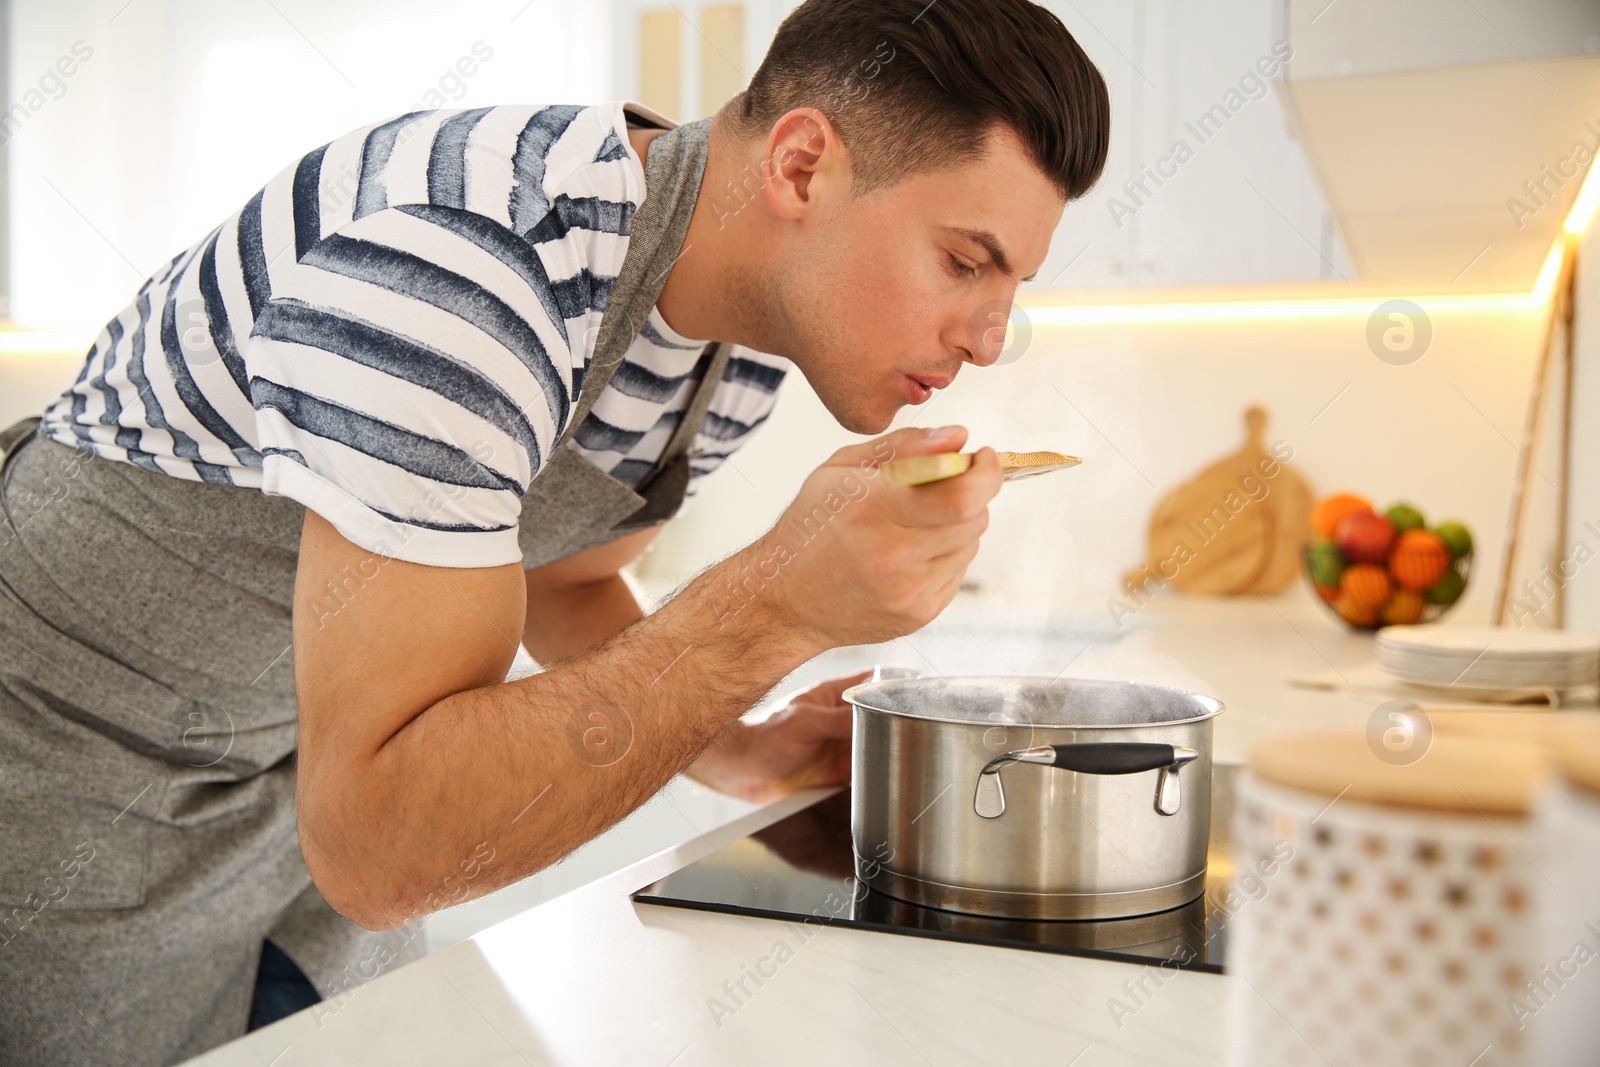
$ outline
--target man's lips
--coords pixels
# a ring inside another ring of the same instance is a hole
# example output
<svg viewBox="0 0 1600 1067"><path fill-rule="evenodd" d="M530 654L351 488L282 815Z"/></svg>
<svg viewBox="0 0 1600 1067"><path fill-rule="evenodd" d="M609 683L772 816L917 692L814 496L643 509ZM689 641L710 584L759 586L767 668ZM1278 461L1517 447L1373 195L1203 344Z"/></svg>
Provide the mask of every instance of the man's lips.
<svg viewBox="0 0 1600 1067"><path fill-rule="evenodd" d="M906 390L912 404L916 405L926 402L932 395L935 390L947 388L953 379L946 378L923 377L901 374L906 382Z"/></svg>

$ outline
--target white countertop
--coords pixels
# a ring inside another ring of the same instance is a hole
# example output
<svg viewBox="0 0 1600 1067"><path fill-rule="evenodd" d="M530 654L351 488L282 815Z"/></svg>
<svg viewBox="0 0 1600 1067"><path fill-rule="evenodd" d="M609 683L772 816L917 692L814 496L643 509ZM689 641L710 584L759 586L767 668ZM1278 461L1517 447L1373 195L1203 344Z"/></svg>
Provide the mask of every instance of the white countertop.
<svg viewBox="0 0 1600 1067"><path fill-rule="evenodd" d="M1081 1065L1218 1062L1223 979L1202 972L1173 974L1146 1007L1119 1029L1105 1005L1139 969L1128 965L1068 956L690 911L629 901L628 893L825 795L811 790L524 914L357 990L331 1011L301 1013L193 1061L210 1067L285 1067L340 1064L619 1065L658 1067L721 1064L1069 1064ZM765 959L760 969L771 974L730 1015L714 1016L712 999L736 1003L722 987Z"/></svg>
<svg viewBox="0 0 1600 1067"><path fill-rule="evenodd" d="M781 801L534 909L365 986L329 1008L302 1013L192 1061L210 1067L286 1067L339 1064L614 1064L632 1067L768 1064L1046 1065L1215 1064L1222 1062L1225 977L1195 972L1171 973L1135 1015L1116 1021L1107 1005L1142 968L1124 963L832 927L816 927L633 903L627 894L826 795L813 791ZM1216 758L1238 763L1255 741L1278 732L1362 726L1375 703L1348 695L1293 689L1287 678L1354 667L1371 657L1371 638L1346 632L1297 589L1273 601L1159 599L1121 637L1075 655L1069 674L1177 683L1221 698L1229 708L1216 724ZM735 999L723 986L758 968L773 977L744 982L751 995Z"/></svg>

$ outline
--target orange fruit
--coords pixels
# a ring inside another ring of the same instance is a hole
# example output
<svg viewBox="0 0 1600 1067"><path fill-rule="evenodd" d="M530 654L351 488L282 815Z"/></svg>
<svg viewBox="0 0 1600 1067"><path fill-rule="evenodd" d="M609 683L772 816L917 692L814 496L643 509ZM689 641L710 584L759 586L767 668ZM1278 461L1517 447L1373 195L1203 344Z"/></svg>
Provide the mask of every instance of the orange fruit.
<svg viewBox="0 0 1600 1067"><path fill-rule="evenodd" d="M1331 604L1335 602L1339 595L1339 588L1336 586L1326 586L1313 582L1313 588L1322 600Z"/></svg>
<svg viewBox="0 0 1600 1067"><path fill-rule="evenodd" d="M1364 563L1350 566L1342 573L1340 585L1341 601L1347 601L1357 607L1371 611L1374 615L1389 597L1392 588L1389 577L1383 567L1375 564Z"/></svg>
<svg viewBox="0 0 1600 1067"><path fill-rule="evenodd" d="M1342 594L1333 606L1338 613L1346 622L1359 627L1371 627L1376 625L1379 616L1377 607L1354 602L1347 596Z"/></svg>
<svg viewBox="0 0 1600 1067"><path fill-rule="evenodd" d="M1438 534L1422 529L1412 529L1402 534L1391 553L1388 562L1390 574L1402 589L1421 592L1431 588L1442 578L1452 559L1450 548Z"/></svg>
<svg viewBox="0 0 1600 1067"><path fill-rule="evenodd" d="M1422 619L1427 603L1423 594L1409 589L1402 589L1395 592L1381 612L1382 621L1389 624L1414 624Z"/></svg>
<svg viewBox="0 0 1600 1067"><path fill-rule="evenodd" d="M1370 514L1374 511L1371 503L1364 498L1348 492L1326 496L1311 509L1310 522L1316 534L1321 538L1333 539L1336 535L1339 524L1352 514Z"/></svg>

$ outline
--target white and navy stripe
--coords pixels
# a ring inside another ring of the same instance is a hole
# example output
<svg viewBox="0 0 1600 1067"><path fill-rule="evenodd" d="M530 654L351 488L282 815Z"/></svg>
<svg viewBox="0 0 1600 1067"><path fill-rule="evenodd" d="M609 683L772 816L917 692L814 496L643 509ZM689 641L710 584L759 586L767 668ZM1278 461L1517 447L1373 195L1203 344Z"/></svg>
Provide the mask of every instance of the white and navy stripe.
<svg viewBox="0 0 1600 1067"><path fill-rule="evenodd" d="M165 475L285 494L322 514L350 540L377 552L436 566L486 566L516 561L519 500L567 426L644 189L642 168L628 144L622 106L499 107L410 113L354 132L308 154L274 178L236 214L154 274L97 338L76 381L44 415L48 436ZM654 310L568 447L634 487L653 470L709 364L704 342L677 335ZM788 362L776 357L736 348L693 445L695 478L714 469L768 417Z"/></svg>

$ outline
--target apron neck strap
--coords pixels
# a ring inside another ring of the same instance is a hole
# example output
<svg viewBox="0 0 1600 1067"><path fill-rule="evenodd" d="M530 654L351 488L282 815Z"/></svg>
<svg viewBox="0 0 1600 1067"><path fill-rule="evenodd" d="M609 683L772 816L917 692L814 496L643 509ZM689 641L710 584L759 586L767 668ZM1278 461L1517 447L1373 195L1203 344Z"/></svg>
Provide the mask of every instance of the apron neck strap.
<svg viewBox="0 0 1600 1067"><path fill-rule="evenodd" d="M705 351L709 358L709 364L683 417L675 429L663 451L662 462L668 463L688 453L695 436L701 429L732 354L733 345L714 341Z"/></svg>
<svg viewBox="0 0 1600 1067"><path fill-rule="evenodd" d="M630 222L628 248L603 313L593 356L584 374L580 393L560 442L565 444L581 425L639 333L665 285L670 270L680 254L704 174L712 119L708 118L677 127L652 139L645 158L646 197Z"/></svg>

